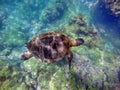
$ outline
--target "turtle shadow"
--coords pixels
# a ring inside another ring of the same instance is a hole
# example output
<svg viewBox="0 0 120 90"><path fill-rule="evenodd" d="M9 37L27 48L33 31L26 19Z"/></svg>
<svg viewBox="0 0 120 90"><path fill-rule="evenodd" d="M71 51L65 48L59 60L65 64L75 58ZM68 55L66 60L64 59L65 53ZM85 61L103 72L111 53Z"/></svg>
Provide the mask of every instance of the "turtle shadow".
<svg viewBox="0 0 120 90"><path fill-rule="evenodd" d="M68 64L66 58L65 57L60 60L61 61L55 62L55 66L56 65L61 68L66 66Z"/></svg>

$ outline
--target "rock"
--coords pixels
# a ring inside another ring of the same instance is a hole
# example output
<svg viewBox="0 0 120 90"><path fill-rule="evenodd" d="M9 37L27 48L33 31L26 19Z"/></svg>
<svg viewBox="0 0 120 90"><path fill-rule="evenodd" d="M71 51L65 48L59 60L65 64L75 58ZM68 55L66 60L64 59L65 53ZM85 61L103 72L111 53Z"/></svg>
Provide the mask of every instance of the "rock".
<svg viewBox="0 0 120 90"><path fill-rule="evenodd" d="M105 67L97 66L93 65L90 59L88 58L85 57L87 56L82 56L77 54L73 52L74 56L73 54L74 58L73 56L73 61L72 61L75 68L76 73L79 78L79 82L84 86L85 86L86 89L96 88L104 90L103 89L107 90L106 89L107 86L107 88L111 89L116 90L115 88L118 87L116 88L120 89L119 84L120 86L119 76L120 66L115 67L111 69L109 67L112 67L109 65L110 66L108 67L104 66ZM106 87L106 82L108 84ZM110 85L113 84L112 86ZM111 64L112 66L112 63Z"/></svg>
<svg viewBox="0 0 120 90"><path fill-rule="evenodd" d="M4 25L3 24L3 20L7 18L7 15L5 11L2 11L0 8L0 29L2 29ZM0 32L1 32L1 31L0 30Z"/></svg>
<svg viewBox="0 0 120 90"><path fill-rule="evenodd" d="M2 38L2 41L0 42L4 41L2 42L4 43L0 43L0 45L4 45L6 47L17 47L23 45L25 43L25 39L23 39L24 35L22 32L16 30L18 29L15 27L7 27L10 29L6 29L5 32L1 33L0 34L1 35L0 38ZM11 32L8 31L12 30L11 31Z"/></svg>
<svg viewBox="0 0 120 90"><path fill-rule="evenodd" d="M66 2L64 1L57 1L56 0L55 5L54 7L50 7L48 8L44 11L44 15L43 22L46 23L51 23L59 19L63 16L65 11L66 11L67 7Z"/></svg>
<svg viewBox="0 0 120 90"><path fill-rule="evenodd" d="M114 15L119 16L120 16L120 1L118 0L103 0L103 2L104 2L107 9L111 10Z"/></svg>
<svg viewBox="0 0 120 90"><path fill-rule="evenodd" d="M82 26L85 27L87 25L85 19L86 18L82 15L80 14L78 15L72 19L70 19L69 24L69 25L74 24L76 24L82 27Z"/></svg>

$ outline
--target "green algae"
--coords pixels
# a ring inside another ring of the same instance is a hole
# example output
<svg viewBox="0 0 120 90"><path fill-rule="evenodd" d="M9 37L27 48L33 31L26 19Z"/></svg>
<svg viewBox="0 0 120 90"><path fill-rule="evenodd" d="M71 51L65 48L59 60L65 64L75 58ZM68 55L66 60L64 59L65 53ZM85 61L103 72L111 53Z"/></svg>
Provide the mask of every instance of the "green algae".
<svg viewBox="0 0 120 90"><path fill-rule="evenodd" d="M1 37L4 40L4 42L0 44L2 44L8 47L11 47L11 46L18 46L19 45L19 46L22 46L26 42L26 40L22 38L24 37L24 34L20 32L17 31L17 29L12 29L12 28L6 30L5 33L2 33ZM11 31L10 31L11 30ZM9 31L10 31L10 32Z"/></svg>
<svg viewBox="0 0 120 90"><path fill-rule="evenodd" d="M57 71L60 71L58 67L53 65L54 64L49 64L42 62L40 62L40 61L33 58L31 60L24 62L25 67L29 68L30 70L30 72L31 70L35 77L36 75L39 76L39 82L41 86L42 89L43 87L43 90L45 90L51 88L52 88L51 83L53 81L50 81L54 79L52 78L57 76L53 76L56 75ZM32 66L31 64L32 62ZM57 80L56 78L55 80ZM46 85L47 83L47 87ZM50 83L50 87L49 85ZM58 81L57 82L58 84ZM57 88L57 85L56 86Z"/></svg>

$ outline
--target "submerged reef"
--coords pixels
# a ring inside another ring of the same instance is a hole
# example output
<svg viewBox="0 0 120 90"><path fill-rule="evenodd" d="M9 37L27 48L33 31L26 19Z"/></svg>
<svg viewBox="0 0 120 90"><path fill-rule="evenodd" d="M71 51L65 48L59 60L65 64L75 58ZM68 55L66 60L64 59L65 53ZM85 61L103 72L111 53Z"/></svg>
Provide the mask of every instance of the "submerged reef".
<svg viewBox="0 0 120 90"><path fill-rule="evenodd" d="M120 1L118 0L103 0L103 1L105 4L106 8L111 10L113 14L117 16L120 15Z"/></svg>
<svg viewBox="0 0 120 90"><path fill-rule="evenodd" d="M54 2L55 6L52 6L46 9L45 10L43 16L44 14L43 22L46 23L51 23L61 18L62 18L62 17L65 12L67 8L67 3L66 2L61 0L62 1L57 0L56 2L55 0L55 4Z"/></svg>
<svg viewBox="0 0 120 90"><path fill-rule="evenodd" d="M17 61L12 59L15 58L15 54L16 52L16 56L20 55L19 51L15 50L11 52L10 53L7 57L5 55L4 59L1 59L1 64L6 64L7 62L7 66L3 68L4 67L1 67L0 76L0 83L1 89L12 89L25 90L29 89L34 90L40 90L38 89L46 90L50 89L51 90L67 90L65 89L73 90L77 90L81 89L86 90L114 90L118 88L120 88L119 86L120 82L119 71L120 73L120 68L119 63L120 65L119 59L115 54L110 52L105 49L105 42L99 37L97 32L95 28L91 28L87 26L87 23L85 17L80 14L70 19L68 23L66 25L56 29L54 31L60 32L60 31L69 35L70 37L75 38L81 37L85 39L85 44L82 46L72 48L73 53L72 68L70 72L69 77L70 78L66 77L67 63L64 59L59 62L53 63L55 64L50 64L42 62L34 58L31 58L30 60L23 62L20 61L16 64L11 65L11 61L13 62ZM11 60L10 62L9 55L14 56ZM7 52L7 51L8 50L4 51ZM14 84L17 83L19 84Z"/></svg>
<svg viewBox="0 0 120 90"><path fill-rule="evenodd" d="M89 26L86 17L80 13L73 14L74 9L73 10L74 5L72 5L71 0L65 0L52 0L54 1L44 0L26 0L21 2L12 4L15 5L10 8L8 4L6 9L1 5L0 7L5 10L0 10L0 48L0 90L120 90L120 57L118 51L113 45L109 42L104 41L100 36L98 31L93 25ZM49 31L63 32L72 38L83 38L85 41L84 45L72 48L71 50L73 54L72 67L68 75L67 63L65 58L62 60L53 64L51 63L46 63L38 60L34 58L34 57L24 62L20 60L20 58L23 52L26 51L25 43L29 41L31 38L37 34ZM9 12L11 8L13 10L10 14ZM49 29L44 29L47 25ZM12 0L6 0L10 3ZM4 0L0 1L4 4ZM17 10L12 8L17 8ZM72 14L67 14L71 12Z"/></svg>

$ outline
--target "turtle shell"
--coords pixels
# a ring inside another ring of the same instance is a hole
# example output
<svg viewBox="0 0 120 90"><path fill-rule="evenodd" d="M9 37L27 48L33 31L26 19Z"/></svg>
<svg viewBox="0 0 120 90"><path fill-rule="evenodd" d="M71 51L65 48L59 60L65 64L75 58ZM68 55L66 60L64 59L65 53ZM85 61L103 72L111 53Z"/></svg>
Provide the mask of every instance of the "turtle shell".
<svg viewBox="0 0 120 90"><path fill-rule="evenodd" d="M33 56L42 60L42 61L49 62L53 62L61 60L68 52L69 50L69 39L65 34L53 32L48 32L50 33L45 33L34 38L29 42L27 44L27 48L28 48L31 53L32 51Z"/></svg>

